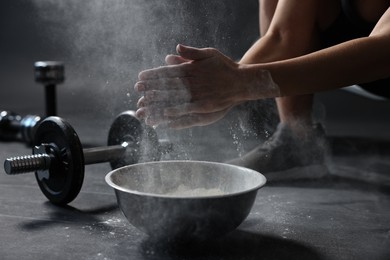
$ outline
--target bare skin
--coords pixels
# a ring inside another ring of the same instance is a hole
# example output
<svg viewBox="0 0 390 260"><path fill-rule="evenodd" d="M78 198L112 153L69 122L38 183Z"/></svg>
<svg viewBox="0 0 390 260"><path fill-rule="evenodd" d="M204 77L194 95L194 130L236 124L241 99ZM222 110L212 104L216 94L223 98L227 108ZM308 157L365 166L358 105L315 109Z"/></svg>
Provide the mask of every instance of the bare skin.
<svg viewBox="0 0 390 260"><path fill-rule="evenodd" d="M246 101L281 96L277 101L281 121L293 123L299 120L310 124L311 118L312 93L337 88L357 83L362 83L388 77L390 76L390 0L356 0L357 9L363 18L369 21L378 21L372 33L367 37L356 39L325 49L319 50L317 33L331 24L337 16L340 9L338 0L279 0L277 4L275 0L263 1L259 2L262 14L261 31L263 36L248 51L238 64L215 49L211 48L200 49L178 45L177 49L178 55L168 55L166 59L167 66L144 71L139 74L139 81L135 86L136 90L145 93L138 103L137 116L146 117L146 123L153 125L165 123L174 128L184 128L210 124L222 118L233 106ZM267 89L272 83L265 72L269 72L273 81L278 87L280 91L271 91Z"/></svg>

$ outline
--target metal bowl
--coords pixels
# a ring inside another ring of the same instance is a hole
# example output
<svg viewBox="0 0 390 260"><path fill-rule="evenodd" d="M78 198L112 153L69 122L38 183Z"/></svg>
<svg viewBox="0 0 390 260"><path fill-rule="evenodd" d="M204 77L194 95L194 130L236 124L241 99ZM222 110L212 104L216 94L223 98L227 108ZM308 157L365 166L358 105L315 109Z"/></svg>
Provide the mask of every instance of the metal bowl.
<svg viewBox="0 0 390 260"><path fill-rule="evenodd" d="M243 222L248 215L256 198L257 190L266 183L266 178L258 172L242 167L220 163L196 161L162 161L130 165L114 170L107 174L105 181L114 188L119 206L125 216L132 225L154 238L159 239L178 240L187 239L203 240L224 235L232 231Z"/></svg>

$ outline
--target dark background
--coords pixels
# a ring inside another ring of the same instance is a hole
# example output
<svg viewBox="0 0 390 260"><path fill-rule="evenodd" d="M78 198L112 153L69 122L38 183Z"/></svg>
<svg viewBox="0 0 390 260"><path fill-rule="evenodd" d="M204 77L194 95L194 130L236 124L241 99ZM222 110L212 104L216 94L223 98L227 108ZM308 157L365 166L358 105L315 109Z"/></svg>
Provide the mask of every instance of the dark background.
<svg viewBox="0 0 390 260"><path fill-rule="evenodd" d="M193 1L185 0L143 1L139 0L125 1L62 1L44 0L40 1L16 0L3 0L0 4L0 58L0 93L1 109L9 109L19 113L44 114L44 89L33 81L33 62L40 60L59 60L64 62L66 67L66 82L58 87L58 112L69 120L84 118L81 122L88 125L88 118L94 118L104 122L111 122L112 118L122 111L135 108L135 103L139 96L133 90L133 86L137 79L138 72L144 69L162 65L166 54L174 53L176 44L181 43L202 47L210 46L215 47L234 59L239 59L258 37L258 5L256 0L242 1ZM374 131L376 136L387 138L390 129L385 122L389 121L389 102L378 102L359 97L343 91L337 90L318 94L316 110L320 119L326 121L329 134L336 135L371 136ZM268 117L273 114L262 110L262 116Z"/></svg>
<svg viewBox="0 0 390 260"><path fill-rule="evenodd" d="M253 1L239 3L235 1L212 2L204 1L85 1L81 3L74 1L49 1L5 0L0 3L0 29L1 33L0 50L2 64L0 73L2 81L1 94L8 97L1 103L6 107L17 107L18 100L23 100L22 104L30 106L37 111L43 103L43 91L33 82L32 65L36 60L57 60L64 61L66 68L66 82L58 90L59 110L65 113L80 110L91 112L98 110L106 117L106 112L112 115L129 108L133 108L138 95L132 90L139 71L156 66L163 65L165 54L175 53L175 47L179 42L201 47L214 46L237 60L257 37L257 4ZM67 103L69 99L73 101L71 106ZM78 104L78 100L83 100L82 104Z"/></svg>
<svg viewBox="0 0 390 260"><path fill-rule="evenodd" d="M65 208L50 204L38 188L33 174L7 176L2 168L0 175L0 259L261 259L389 259L390 202L389 195L389 165L390 102L380 102L364 98L342 90L336 90L317 94L315 110L317 119L325 123L331 146L328 178L312 182L291 182L267 185L259 191L255 204L247 219L238 229L222 240L203 245L171 251L151 245L148 237L128 223L117 207L114 191L104 181L104 177L111 169L107 163L87 166L85 170L85 180L79 196ZM43 87L33 81L33 62L40 60L60 60L66 64L66 82L57 88L58 114L68 120L78 133L83 144L93 145L106 143L107 132L115 116L124 110L133 109L139 96L132 90L140 70L162 65L165 55L174 52L177 42L202 47L213 46L237 60L258 37L258 9L256 0L193 1L188 0L0 0L0 108L23 114L45 114ZM260 138L253 131L246 132L239 124L237 118L248 119L248 112L237 110L218 123L210 126L180 131L170 131L157 128L158 135L173 142L176 150L163 158L221 161L240 155L270 134L269 129L260 127ZM0 142L0 161L12 156L32 153L31 149L20 142ZM255 104L248 107L255 108L261 125L273 125L275 113L273 107Z"/></svg>

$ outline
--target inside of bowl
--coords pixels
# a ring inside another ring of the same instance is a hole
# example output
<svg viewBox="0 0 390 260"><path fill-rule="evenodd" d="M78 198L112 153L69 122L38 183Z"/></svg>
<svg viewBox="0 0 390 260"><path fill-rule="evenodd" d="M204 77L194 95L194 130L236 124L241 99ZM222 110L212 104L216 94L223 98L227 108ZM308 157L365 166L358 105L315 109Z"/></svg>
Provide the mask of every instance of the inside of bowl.
<svg viewBox="0 0 390 260"><path fill-rule="evenodd" d="M231 165L207 162L183 161L168 161L164 162L157 162L132 165L115 170L111 175L110 179L114 185L126 190L154 194L172 196L209 196L222 195L246 191L264 185L266 179L260 173L244 168Z"/></svg>

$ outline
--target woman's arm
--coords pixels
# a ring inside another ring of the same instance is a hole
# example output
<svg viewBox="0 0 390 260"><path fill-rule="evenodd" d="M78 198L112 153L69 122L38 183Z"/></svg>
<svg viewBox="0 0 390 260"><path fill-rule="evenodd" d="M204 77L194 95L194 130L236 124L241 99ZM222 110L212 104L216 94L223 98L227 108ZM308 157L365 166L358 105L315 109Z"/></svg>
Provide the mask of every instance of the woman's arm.
<svg viewBox="0 0 390 260"><path fill-rule="evenodd" d="M274 81L279 87L282 96L306 94L355 84L368 82L383 78L390 77L390 7L379 21L370 36L353 40L325 49L292 59L269 63L253 65L242 65L244 71L248 69L248 73L253 75L259 70L269 70Z"/></svg>
<svg viewBox="0 0 390 260"><path fill-rule="evenodd" d="M262 63L250 65L236 63L216 50L211 48L200 49L182 46L177 47L179 56L174 55L168 56L166 60L185 59L184 63L166 66L144 71L139 74L139 81L135 86L136 90L144 93L138 115L151 115L159 118L159 122L172 122L185 119L187 128L194 122L191 118L196 118L196 125L202 125L202 115L214 113L222 116L227 109L243 101L282 96L307 94L357 83L361 83L383 78L390 76L390 13L389 8L379 21L370 36L349 41L336 46L294 58L276 62Z"/></svg>

